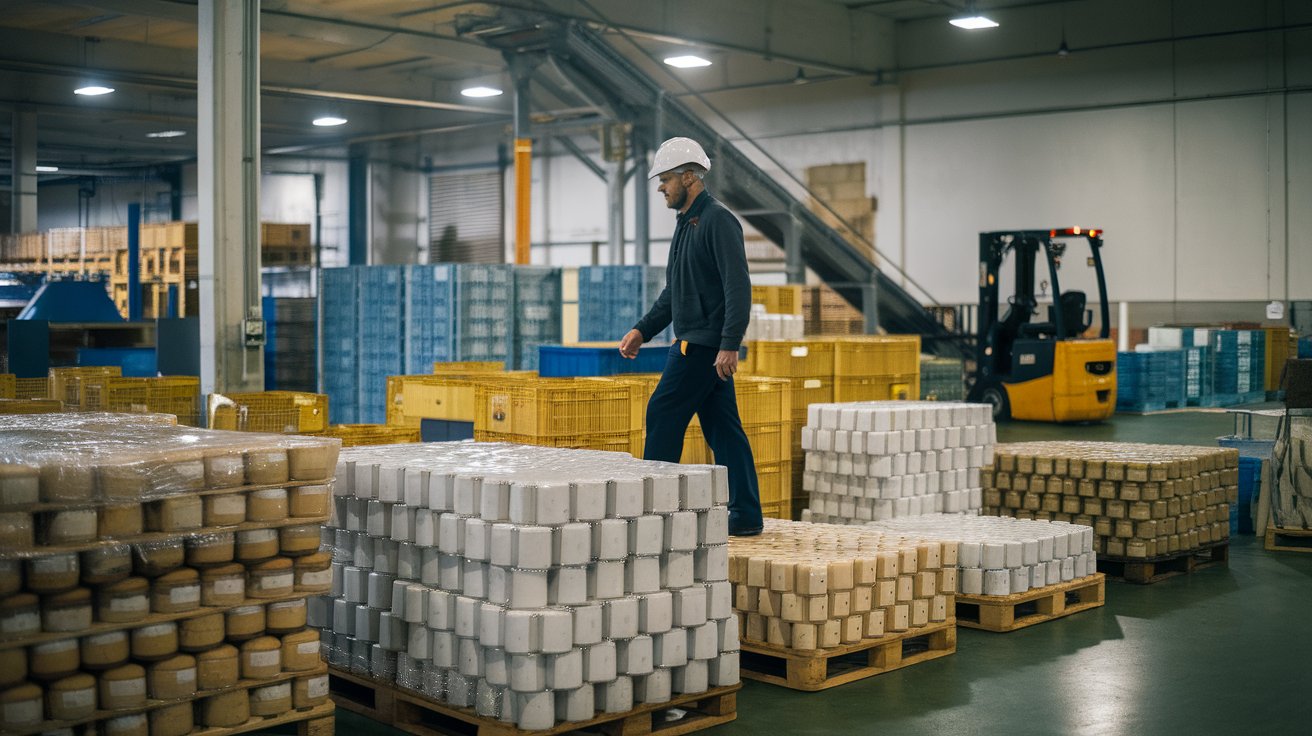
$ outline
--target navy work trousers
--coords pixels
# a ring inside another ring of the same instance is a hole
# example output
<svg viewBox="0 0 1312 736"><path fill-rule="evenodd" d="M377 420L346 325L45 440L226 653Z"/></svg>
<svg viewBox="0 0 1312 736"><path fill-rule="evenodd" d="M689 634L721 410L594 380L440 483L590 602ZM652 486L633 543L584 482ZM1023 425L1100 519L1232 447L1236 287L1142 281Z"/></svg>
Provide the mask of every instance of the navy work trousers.
<svg viewBox="0 0 1312 736"><path fill-rule="evenodd" d="M728 467L730 529L748 531L760 528L763 523L756 472L752 451L740 420L732 377L727 381L719 379L714 364L719 349L676 341L671 347L661 379L649 401L646 417L647 434L644 459L678 463L681 458L685 433L694 413L699 419L703 433L713 453L716 464Z"/></svg>

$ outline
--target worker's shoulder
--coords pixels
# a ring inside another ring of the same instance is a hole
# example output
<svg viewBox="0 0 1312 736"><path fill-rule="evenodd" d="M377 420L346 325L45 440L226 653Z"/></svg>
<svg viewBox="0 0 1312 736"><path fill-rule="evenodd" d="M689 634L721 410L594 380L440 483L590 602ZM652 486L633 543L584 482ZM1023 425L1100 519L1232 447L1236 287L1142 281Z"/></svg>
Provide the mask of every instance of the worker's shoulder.
<svg viewBox="0 0 1312 736"><path fill-rule="evenodd" d="M721 202L717 199L713 198L709 198L698 220L711 224L727 224L731 223L741 228L741 224L733 213Z"/></svg>

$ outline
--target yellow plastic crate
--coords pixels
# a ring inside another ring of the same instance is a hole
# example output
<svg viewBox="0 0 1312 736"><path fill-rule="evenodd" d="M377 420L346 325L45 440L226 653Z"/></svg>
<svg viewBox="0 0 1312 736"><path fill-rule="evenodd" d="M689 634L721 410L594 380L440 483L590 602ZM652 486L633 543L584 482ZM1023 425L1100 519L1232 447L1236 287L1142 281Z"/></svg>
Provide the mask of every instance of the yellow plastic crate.
<svg viewBox="0 0 1312 736"><path fill-rule="evenodd" d="M598 450L633 454L635 447L641 447L640 432L627 431L586 434L574 436L560 436L554 437L535 435L523 435L476 429L474 433L475 440L485 442L503 442L561 448Z"/></svg>
<svg viewBox="0 0 1312 736"><path fill-rule="evenodd" d="M22 399L0 398L0 415L29 414L39 414L58 413L65 410L62 402L52 399Z"/></svg>
<svg viewBox="0 0 1312 736"><path fill-rule="evenodd" d="M98 376L117 377L121 376L121 366L76 366L52 368L49 370L48 383L48 396L73 406L80 405L80 394L81 378Z"/></svg>
<svg viewBox="0 0 1312 736"><path fill-rule="evenodd" d="M344 447L372 445L415 443L420 442L420 428L395 427L378 424L342 424L329 426L321 435L340 439Z"/></svg>
<svg viewBox="0 0 1312 736"><path fill-rule="evenodd" d="M15 378L14 381L15 388L13 398L20 399L38 399L53 398L49 396L49 387L47 378Z"/></svg>
<svg viewBox="0 0 1312 736"><path fill-rule="evenodd" d="M790 461L771 464L757 464L758 489L764 512L768 505L788 514L784 516L777 516L771 518L791 518L791 502L793 495L791 487L793 466Z"/></svg>
<svg viewBox="0 0 1312 736"><path fill-rule="evenodd" d="M828 377L820 378L790 378L791 388L790 406L793 422L797 427L795 433L800 436L800 427L806 424L809 405L816 403L831 403L835 401L835 383L833 379Z"/></svg>
<svg viewBox="0 0 1312 736"><path fill-rule="evenodd" d="M752 304L762 304L768 313L779 314L799 315L803 314L802 303L802 285L752 285Z"/></svg>
<svg viewBox="0 0 1312 736"><path fill-rule="evenodd" d="M528 380L538 377L536 371L510 371L482 373L390 376L387 385L387 423L392 426L419 427L423 418L451 421L473 422L475 413L475 383Z"/></svg>
<svg viewBox="0 0 1312 736"><path fill-rule="evenodd" d="M844 402L902 400L918 400L920 395L919 373L905 375L864 378L835 378L833 389L833 401Z"/></svg>
<svg viewBox="0 0 1312 736"><path fill-rule="evenodd" d="M835 378L858 377L873 377L919 373L921 340L919 335L869 335L834 338L834 374Z"/></svg>
<svg viewBox="0 0 1312 736"><path fill-rule="evenodd" d="M322 432L328 427L328 395L290 391L268 391L221 394L211 394L208 401L210 428L217 429L281 433L299 433Z"/></svg>
<svg viewBox="0 0 1312 736"><path fill-rule="evenodd" d="M538 378L531 380L505 381L494 383L479 382L475 387L476 412L473 429L512 435L540 437L563 437L631 432L631 386L562 378Z"/></svg>
<svg viewBox="0 0 1312 736"><path fill-rule="evenodd" d="M749 354L756 353L751 362L752 375L788 378L813 377L830 378L834 375L834 342L830 340L808 340L791 341L753 341L748 344Z"/></svg>
<svg viewBox="0 0 1312 736"><path fill-rule="evenodd" d="M16 391L16 378L14 374L5 373L0 375L0 399L14 399Z"/></svg>
<svg viewBox="0 0 1312 736"><path fill-rule="evenodd" d="M171 414L177 416L179 424L198 426L200 418L200 378L190 376L176 376L136 378L130 377L82 377L81 382L81 405L82 410L119 412L156 413Z"/></svg>
<svg viewBox="0 0 1312 736"><path fill-rule="evenodd" d="M791 460L791 420L776 424L766 425L745 426L744 431L751 447L755 463L759 466L787 461ZM687 464L714 464L714 456L706 441L701 426L690 426L685 436L683 453L680 462Z"/></svg>
<svg viewBox="0 0 1312 736"><path fill-rule="evenodd" d="M435 362L433 368L433 374L456 374L479 373L493 373L506 371L504 362L480 361L465 361L463 362Z"/></svg>
<svg viewBox="0 0 1312 736"><path fill-rule="evenodd" d="M631 373L596 377L580 377L574 380L626 386L631 388L629 413L630 421L630 430L635 431L645 430L645 418L647 405L651 396L660 380L662 374L648 373Z"/></svg>

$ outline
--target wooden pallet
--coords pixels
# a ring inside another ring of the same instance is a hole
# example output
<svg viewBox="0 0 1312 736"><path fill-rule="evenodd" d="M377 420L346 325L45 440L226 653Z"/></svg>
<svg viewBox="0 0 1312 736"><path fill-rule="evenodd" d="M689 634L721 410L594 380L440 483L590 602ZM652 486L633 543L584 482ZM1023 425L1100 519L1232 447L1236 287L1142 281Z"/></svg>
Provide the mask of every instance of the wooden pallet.
<svg viewBox="0 0 1312 736"><path fill-rule="evenodd" d="M268 729L284 724L297 723L297 736L334 736L335 726L335 706L331 701L316 707L298 711L293 710L282 715L264 718L254 717L245 723L234 727L225 727L203 728L191 732L190 736L226 736L233 734L252 732L264 732Z"/></svg>
<svg viewBox="0 0 1312 736"><path fill-rule="evenodd" d="M1012 631L1105 605L1105 575L1101 573L1095 574L1067 582L1031 590L1025 593L1002 596L972 595L960 594L956 595L956 617L959 626L1002 633Z"/></svg>
<svg viewBox="0 0 1312 736"><path fill-rule="evenodd" d="M549 730L525 731L504 722L481 716L471 709L443 705L421 695L397 688L394 684L378 682L330 667L330 692L335 703L342 709L360 714L416 736L553 736L584 731L624 736L643 734L678 736L697 732L736 720L736 696L742 685L716 688L700 694L678 695L664 703L638 706L623 713L601 714L587 721L562 723ZM676 720L666 720L673 711L681 711L685 714Z"/></svg>
<svg viewBox="0 0 1312 736"><path fill-rule="evenodd" d="M948 621L835 648L811 650L799 650L746 640L742 641L740 665L742 677L802 691L815 692L874 676L955 653L957 641L956 620Z"/></svg>
<svg viewBox="0 0 1312 736"><path fill-rule="evenodd" d="M1208 543L1196 549L1169 555L1143 559L1116 557L1099 557L1097 561L1098 570L1113 579L1140 584L1156 583L1174 576L1196 572L1211 567L1228 565L1229 541Z"/></svg>
<svg viewBox="0 0 1312 736"><path fill-rule="evenodd" d="M1264 546L1266 550L1272 551L1312 553L1312 529L1289 529L1276 527L1268 525L1265 532L1265 541Z"/></svg>

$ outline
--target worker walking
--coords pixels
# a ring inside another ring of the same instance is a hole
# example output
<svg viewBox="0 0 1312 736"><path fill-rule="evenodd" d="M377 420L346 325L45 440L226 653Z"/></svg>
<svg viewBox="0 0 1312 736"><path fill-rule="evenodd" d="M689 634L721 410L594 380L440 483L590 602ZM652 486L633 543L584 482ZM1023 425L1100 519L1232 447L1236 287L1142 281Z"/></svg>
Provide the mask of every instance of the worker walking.
<svg viewBox="0 0 1312 736"><path fill-rule="evenodd" d="M677 223L669 254L666 286L648 313L621 340L619 349L624 358L636 358L639 347L673 323L676 342L671 346L662 377L647 406L645 460L680 462L685 432L694 414L699 418L702 430L718 464L728 467L730 533L739 537L760 534L763 524L754 458L737 410L733 377L738 367L738 353L750 317L751 291L741 224L723 205L708 194L702 181L711 164L700 144L680 136L663 142L656 154L648 179L658 177L667 207L677 211Z"/></svg>

